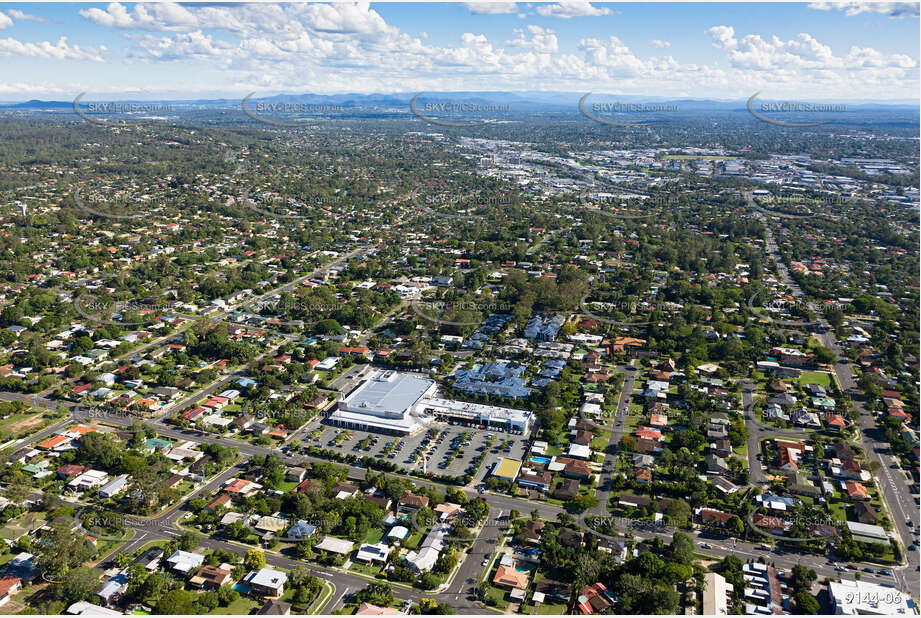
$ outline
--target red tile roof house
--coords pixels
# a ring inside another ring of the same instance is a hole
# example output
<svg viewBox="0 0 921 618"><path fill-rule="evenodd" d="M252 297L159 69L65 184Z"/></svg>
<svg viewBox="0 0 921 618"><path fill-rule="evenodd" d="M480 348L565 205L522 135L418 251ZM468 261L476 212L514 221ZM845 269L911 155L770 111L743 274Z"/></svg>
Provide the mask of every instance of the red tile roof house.
<svg viewBox="0 0 921 618"><path fill-rule="evenodd" d="M203 407L217 409L221 409L225 406L230 402L228 398L217 396L212 396L209 400L202 404Z"/></svg>
<svg viewBox="0 0 921 618"><path fill-rule="evenodd" d="M733 515L730 513L723 512L718 510L703 508L697 510L696 514L702 523L714 525L721 527L725 526Z"/></svg>
<svg viewBox="0 0 921 618"><path fill-rule="evenodd" d="M782 534L786 531L787 525L785 521L779 517L766 515L762 513L755 513L752 517L752 522L755 527L778 534Z"/></svg>
<svg viewBox="0 0 921 618"><path fill-rule="evenodd" d="M830 431L841 431L846 425L846 421L841 415L837 414L828 414L826 417L826 422L827 426Z"/></svg>
<svg viewBox="0 0 921 618"><path fill-rule="evenodd" d="M0 606L4 605L17 593L22 590L21 578L9 575L0 578Z"/></svg>
<svg viewBox="0 0 921 618"><path fill-rule="evenodd" d="M650 440L661 441L662 439L662 435L661 431L647 427L641 427L634 433L638 438L642 438Z"/></svg>
<svg viewBox="0 0 921 618"><path fill-rule="evenodd" d="M93 388L93 384L81 384L71 388L74 395L82 396L86 394L90 390Z"/></svg>
<svg viewBox="0 0 921 618"><path fill-rule="evenodd" d="M905 412L902 408L896 407L891 407L887 409L887 413L889 417L907 420L911 419L911 415Z"/></svg>
<svg viewBox="0 0 921 618"><path fill-rule="evenodd" d="M67 464L60 467L57 471L57 473L60 478L65 479L78 476L84 472L85 467L80 465L74 464Z"/></svg>
<svg viewBox="0 0 921 618"><path fill-rule="evenodd" d="M613 600L608 594L605 586L600 583L595 583L581 590L578 596L578 607L581 612L587 615L599 613L603 613L613 606Z"/></svg>
<svg viewBox="0 0 921 618"><path fill-rule="evenodd" d="M869 495L866 487L861 483L854 481L846 481L845 484L848 496L851 500L860 500L865 501L869 499Z"/></svg>
<svg viewBox="0 0 921 618"><path fill-rule="evenodd" d="M529 580L528 573L519 571L514 567L500 565L497 570L495 575L492 581L494 585L514 588L527 589Z"/></svg>
<svg viewBox="0 0 921 618"><path fill-rule="evenodd" d="M48 438L35 446L39 449L53 451L59 451L66 450L72 446L72 440L70 437L62 435L58 435Z"/></svg>
<svg viewBox="0 0 921 618"><path fill-rule="evenodd" d="M199 406L194 408L187 410L181 414L181 418L191 421L195 419L199 416L207 412L206 408Z"/></svg>

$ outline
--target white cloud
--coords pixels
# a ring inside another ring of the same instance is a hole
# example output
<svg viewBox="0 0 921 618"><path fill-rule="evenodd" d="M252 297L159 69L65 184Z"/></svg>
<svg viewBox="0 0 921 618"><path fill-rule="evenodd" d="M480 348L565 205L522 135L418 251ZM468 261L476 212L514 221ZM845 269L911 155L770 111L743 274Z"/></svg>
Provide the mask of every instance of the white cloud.
<svg viewBox="0 0 921 618"><path fill-rule="evenodd" d="M41 23L49 23L52 21L46 18L30 14L28 14L16 9L9 9L9 14L14 18L19 20L40 22Z"/></svg>
<svg viewBox="0 0 921 618"><path fill-rule="evenodd" d="M727 97L748 96L769 82L774 93L803 91L804 86L846 96L858 90L885 92L885 96L904 96L901 91L917 86L917 62L908 54L883 53L866 44L836 51L807 32L785 40L773 35L743 35L727 25L715 25L707 31L716 51L714 59L685 64L678 53L661 56L638 54L617 36L586 38L563 50L556 31L531 24L512 29L512 36L463 31L460 22L454 30L457 38L410 35L385 20L368 2L319 4L109 5L104 9L81 9L83 17L100 25L122 30L131 43L129 60L154 63L196 61L196 71L240 92L266 91L305 92L381 92L433 90L494 90L498 81L508 90L538 89L676 95L692 90L700 95ZM543 16L560 17L612 13L584 2L565 2L535 7ZM654 39L648 42L658 50L672 50L668 40ZM535 11L533 6L504 3L508 9ZM884 79L900 86L898 93L880 86ZM476 3L470 10L485 12L484 4ZM185 87L192 91L200 87L198 81Z"/></svg>
<svg viewBox="0 0 921 618"><path fill-rule="evenodd" d="M537 12L542 16L547 17L568 19L573 17L600 16L609 15L613 12L607 8L597 8L593 6L586 0L566 0L556 4L551 4L541 5L537 7Z"/></svg>
<svg viewBox="0 0 921 618"><path fill-rule="evenodd" d="M58 60L86 60L98 62L104 62L102 54L108 51L104 46L97 48L82 48L76 45L68 45L63 35L56 44L46 41L36 43L22 42L12 38L0 39L0 56L14 56L33 57Z"/></svg>
<svg viewBox="0 0 921 618"><path fill-rule="evenodd" d="M13 25L13 21L7 15L0 11L0 29L4 29Z"/></svg>
<svg viewBox="0 0 921 618"><path fill-rule="evenodd" d="M518 8L516 2L466 2L462 4L472 13L477 14L493 15L498 14L512 14L516 12Z"/></svg>
<svg viewBox="0 0 921 618"><path fill-rule="evenodd" d="M798 38L784 41L775 36L766 41L759 35L745 35L741 40L735 38L733 27L717 26L709 30L715 47L725 50L732 64L738 68L764 70L772 69L805 68L821 68L842 67L842 60L834 56L830 47L820 43L808 33L799 33Z"/></svg>
<svg viewBox="0 0 921 618"><path fill-rule="evenodd" d="M809 8L826 11L831 10L843 10L847 16L853 16L868 12L872 12L895 18L908 17L919 17L919 3L897 2L867 2L859 0L846 0L848 1L814 2L810 4Z"/></svg>
<svg viewBox="0 0 921 618"><path fill-rule="evenodd" d="M531 49L539 53L554 53L559 51L558 40L553 30L543 28L536 25L529 25L524 29L513 29L518 36L517 38L506 42L511 46L520 48ZM527 38L525 30L531 35L531 38Z"/></svg>
<svg viewBox="0 0 921 618"><path fill-rule="evenodd" d="M139 4L135 5L134 12L130 14L123 5L117 2L111 2L105 10L94 8L79 10L80 15L98 25L115 28L125 29L158 30L178 30L198 27L198 21L194 14L182 6L174 3Z"/></svg>

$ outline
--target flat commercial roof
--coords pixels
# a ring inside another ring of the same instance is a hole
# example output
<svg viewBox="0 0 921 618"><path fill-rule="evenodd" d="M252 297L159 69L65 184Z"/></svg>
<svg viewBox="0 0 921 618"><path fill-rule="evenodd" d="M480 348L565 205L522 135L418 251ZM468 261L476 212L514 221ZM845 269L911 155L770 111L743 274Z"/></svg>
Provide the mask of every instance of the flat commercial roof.
<svg viewBox="0 0 921 618"><path fill-rule="evenodd" d="M387 370L378 372L372 377L361 384L342 401L348 410L376 415L401 416L419 400L434 384L433 380L406 373Z"/></svg>
<svg viewBox="0 0 921 618"><path fill-rule="evenodd" d="M474 418L488 419L492 421L507 422L528 425L534 415L529 411L483 404L437 398L428 398L425 402L425 407L438 411L450 411Z"/></svg>
<svg viewBox="0 0 921 618"><path fill-rule="evenodd" d="M501 458L494 468L493 475L500 478L514 480L517 476L522 464L517 460L506 458Z"/></svg>
<svg viewBox="0 0 921 618"><path fill-rule="evenodd" d="M880 527L880 526L848 521L847 526L851 533L855 536L873 539L877 539L887 543L889 538L884 528Z"/></svg>
<svg viewBox="0 0 921 618"><path fill-rule="evenodd" d="M424 419L420 419L410 415L405 417L391 418L385 418L369 414L365 414L340 409L333 412L329 418L334 421L352 423L383 431L394 431L399 432L412 433L424 427Z"/></svg>

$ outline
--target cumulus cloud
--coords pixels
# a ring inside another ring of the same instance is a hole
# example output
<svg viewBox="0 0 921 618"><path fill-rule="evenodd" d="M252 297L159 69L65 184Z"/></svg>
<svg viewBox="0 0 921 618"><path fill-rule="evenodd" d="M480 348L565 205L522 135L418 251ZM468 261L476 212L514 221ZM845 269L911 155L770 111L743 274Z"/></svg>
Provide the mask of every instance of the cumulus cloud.
<svg viewBox="0 0 921 618"><path fill-rule="evenodd" d="M830 46L822 43L808 33L801 33L792 39L784 40L775 35L766 39L758 35L747 35L737 38L734 29L728 26L715 26L709 29L713 46L724 51L731 65L749 77L761 72L770 71L772 80L778 82L809 84L813 87L825 81L833 83L845 92L854 92L846 87L846 82L861 83L867 91L875 88L883 69L897 74L903 79L919 65L916 60L905 54L887 54L873 48L853 46L845 54L836 55Z"/></svg>
<svg viewBox="0 0 921 618"><path fill-rule="evenodd" d="M0 56L15 56L32 57L59 60L87 60L97 62L104 62L103 54L108 50L103 46L96 48L85 48L75 45L69 45L66 41L66 37L62 36L56 44L46 41L36 43L20 41L12 38L0 39Z"/></svg>
<svg viewBox="0 0 921 618"><path fill-rule="evenodd" d="M541 5L537 7L538 14L545 17L559 18L566 19L575 17L598 16L610 15L613 12L607 8L597 8L593 6L586 0L565 0L562 2L554 4Z"/></svg>
<svg viewBox="0 0 921 618"><path fill-rule="evenodd" d="M12 19L1 11L0 12L0 29L4 29L13 25Z"/></svg>
<svg viewBox="0 0 921 618"><path fill-rule="evenodd" d="M554 53L559 51L558 40L553 30L543 28L536 25L530 25L523 29L515 29L514 31L519 37L506 42L511 46L533 50L540 53Z"/></svg>
<svg viewBox="0 0 921 618"><path fill-rule="evenodd" d="M893 18L910 17L919 17L919 3L897 2L868 2L857 0L849 0L845 1L833 1L829 2L823 1L810 3L809 8L826 11L831 10L843 10L847 16L853 16L868 12L882 14Z"/></svg>
<svg viewBox="0 0 921 618"><path fill-rule="evenodd" d="M462 4L472 13L477 14L486 14L490 15L497 14L514 14L517 10L517 3L513 2L466 2Z"/></svg>
<svg viewBox="0 0 921 618"><path fill-rule="evenodd" d="M129 58L140 63L181 62L191 59L234 76L230 86L241 91L380 92L419 90L488 90L499 80L509 89L587 90L673 96L693 88L699 93L725 97L746 95L764 86L768 72L772 87L813 88L848 94L858 89L873 91L881 81L902 84L906 90L917 85L917 61L907 54L881 52L864 43L837 49L808 33L783 38L773 35L746 35L727 25L716 25L697 36L711 39L717 58L699 63L684 63L669 41L660 38L648 41L663 56L638 53L617 36L586 37L563 50L556 31L533 24L512 29L511 37L456 29L456 38L439 37L437 43L423 34L410 35L386 20L366 2L319 4L191 4L123 5L114 1L104 9L88 8L78 11L88 21L123 32L131 44ZM581 1L527 7L546 17L568 18L583 15L608 15L612 11ZM527 5L511 3L469 3L469 11L486 14L513 14Z"/></svg>
<svg viewBox="0 0 921 618"><path fill-rule="evenodd" d="M9 14L14 18L19 20L28 21L33 21L41 23L49 23L52 21L46 18L30 14L25 13L22 11L15 9L9 9Z"/></svg>

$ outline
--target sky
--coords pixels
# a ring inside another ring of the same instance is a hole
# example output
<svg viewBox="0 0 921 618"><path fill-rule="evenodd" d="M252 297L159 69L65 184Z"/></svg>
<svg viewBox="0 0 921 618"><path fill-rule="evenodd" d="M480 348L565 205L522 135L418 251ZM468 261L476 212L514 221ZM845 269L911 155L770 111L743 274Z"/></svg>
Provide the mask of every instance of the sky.
<svg viewBox="0 0 921 618"><path fill-rule="evenodd" d="M593 3L577 0L545 3L212 3L0 3L0 101L70 100L83 91L88 99L122 96L139 99L189 99L289 93L401 93L427 91L546 91L589 92L658 97L743 99L760 90L764 98L795 97L799 100L919 100L919 3L834 2L790 3Z"/></svg>

